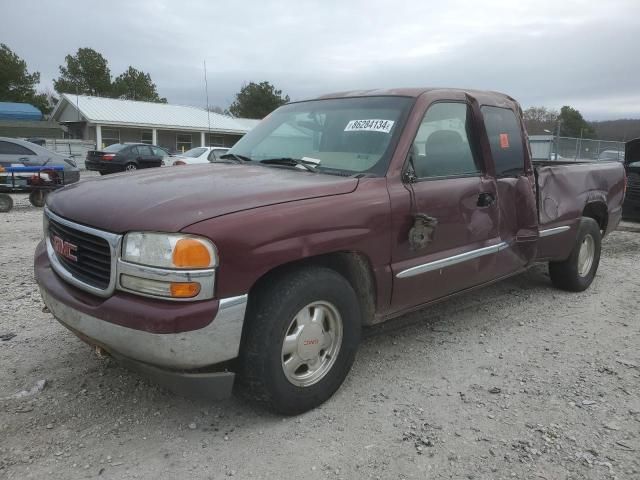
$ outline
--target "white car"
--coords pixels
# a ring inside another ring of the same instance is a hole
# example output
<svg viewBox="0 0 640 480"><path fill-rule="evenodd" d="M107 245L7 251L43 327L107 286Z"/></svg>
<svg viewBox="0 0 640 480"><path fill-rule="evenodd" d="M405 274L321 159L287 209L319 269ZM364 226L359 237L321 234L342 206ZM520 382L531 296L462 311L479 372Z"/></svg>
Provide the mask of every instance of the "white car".
<svg viewBox="0 0 640 480"><path fill-rule="evenodd" d="M203 164L212 162L217 160L229 150L228 148L220 147L195 147L181 154L176 155L173 159L173 166L182 165Z"/></svg>

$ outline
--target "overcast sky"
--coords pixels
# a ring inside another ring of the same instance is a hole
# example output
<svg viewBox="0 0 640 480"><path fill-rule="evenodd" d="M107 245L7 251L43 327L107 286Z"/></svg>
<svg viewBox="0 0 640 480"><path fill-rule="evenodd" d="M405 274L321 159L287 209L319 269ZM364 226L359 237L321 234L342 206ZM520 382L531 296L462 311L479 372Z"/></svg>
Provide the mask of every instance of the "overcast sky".
<svg viewBox="0 0 640 480"><path fill-rule="evenodd" d="M138 0L134 1L0 1L1 23L0 40L27 61L30 70L41 71L42 88L51 88L65 55L83 47L92 47L106 56L114 78L130 65L150 73L160 93L172 103L204 106L203 59L207 61L210 104L227 107L244 82L268 80L296 100L340 90L385 87L422 86L446 86L499 90L514 96L523 106L544 105L557 108L567 103L579 109L587 119L640 118L640 0L574 1L552 0L408 1L348 0L292 1L238 0L234 2Z"/></svg>

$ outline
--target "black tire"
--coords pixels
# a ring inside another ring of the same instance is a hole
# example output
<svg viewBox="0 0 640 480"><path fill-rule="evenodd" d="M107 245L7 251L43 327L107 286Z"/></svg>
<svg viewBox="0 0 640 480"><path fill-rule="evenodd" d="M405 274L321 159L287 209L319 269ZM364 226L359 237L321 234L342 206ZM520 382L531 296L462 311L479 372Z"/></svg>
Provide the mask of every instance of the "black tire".
<svg viewBox="0 0 640 480"><path fill-rule="evenodd" d="M131 162L129 163L127 163L124 168L124 171L135 171L139 168L138 167L135 163Z"/></svg>
<svg viewBox="0 0 640 480"><path fill-rule="evenodd" d="M13 201L12 197L6 194L0 194L0 212L3 213L9 212L13 207Z"/></svg>
<svg viewBox="0 0 640 480"><path fill-rule="evenodd" d="M35 190L37 191L32 191L29 195L29 200L31 204L35 207L41 208L45 206L47 194L45 191L39 190Z"/></svg>
<svg viewBox="0 0 640 480"><path fill-rule="evenodd" d="M601 252L601 234L600 227L596 221L591 218L583 217L580 221L577 232L576 241L571 253L567 259L563 261L549 263L549 272L553 285L559 289L576 292L584 291L590 286L594 278L598 268ZM588 248L584 246L589 241L587 237L592 239L594 249L590 267L585 271L580 272L581 263L580 260L580 252L582 248Z"/></svg>
<svg viewBox="0 0 640 480"><path fill-rule="evenodd" d="M321 404L333 395L343 382L352 367L359 344L361 332L361 312L356 293L346 279L334 271L326 268L312 267L290 273L266 284L249 303L239 366L240 388L252 398L265 403L274 411L287 415L300 414ZM283 343L286 335L291 333L290 328L298 313L315 302L330 304L341 317L342 337L337 354L323 376L309 386L294 385L285 375L283 363L287 355L283 355Z"/></svg>

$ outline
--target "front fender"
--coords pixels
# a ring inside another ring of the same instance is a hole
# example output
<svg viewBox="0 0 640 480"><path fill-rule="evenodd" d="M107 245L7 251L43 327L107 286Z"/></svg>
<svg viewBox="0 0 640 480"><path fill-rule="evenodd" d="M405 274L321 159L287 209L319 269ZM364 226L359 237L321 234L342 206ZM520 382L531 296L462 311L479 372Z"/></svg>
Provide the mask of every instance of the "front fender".
<svg viewBox="0 0 640 480"><path fill-rule="evenodd" d="M216 279L216 296L220 298L247 293L258 279L275 268L310 257L336 252L353 251L359 252L366 256L373 270L380 299L388 297L384 293L385 289L390 291L390 209L385 178L361 179L356 190L348 194L296 201L242 211L203 221L185 228L184 232L209 237L216 245L221 260Z"/></svg>

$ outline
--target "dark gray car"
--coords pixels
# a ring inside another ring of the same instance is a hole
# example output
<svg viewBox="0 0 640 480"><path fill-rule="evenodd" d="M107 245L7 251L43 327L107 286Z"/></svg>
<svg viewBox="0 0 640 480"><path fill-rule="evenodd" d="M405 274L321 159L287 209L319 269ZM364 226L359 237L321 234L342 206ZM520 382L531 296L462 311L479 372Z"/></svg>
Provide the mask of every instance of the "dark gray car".
<svg viewBox="0 0 640 480"><path fill-rule="evenodd" d="M33 167L46 165L49 166L62 166L64 170L64 183L67 184L73 183L78 181L80 177L80 172L75 162L70 158L30 142L6 137L0 137L0 167L7 167L21 165Z"/></svg>

